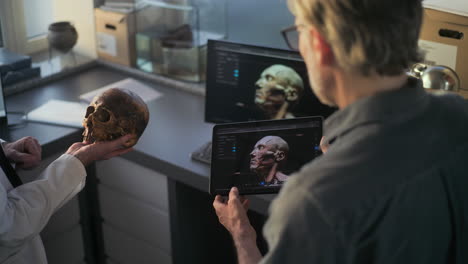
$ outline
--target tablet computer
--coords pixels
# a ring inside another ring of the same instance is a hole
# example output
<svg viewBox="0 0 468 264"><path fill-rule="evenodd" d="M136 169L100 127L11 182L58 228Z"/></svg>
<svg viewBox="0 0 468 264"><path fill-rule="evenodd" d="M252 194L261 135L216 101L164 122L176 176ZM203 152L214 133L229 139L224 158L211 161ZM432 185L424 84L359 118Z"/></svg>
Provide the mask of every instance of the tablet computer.
<svg viewBox="0 0 468 264"><path fill-rule="evenodd" d="M320 145L323 117L306 117L302 118L236 123L214 125L213 129L211 171L209 191L212 195L220 194L227 195L232 187L236 186L241 194L254 194L277 193L292 174L321 154Z"/></svg>

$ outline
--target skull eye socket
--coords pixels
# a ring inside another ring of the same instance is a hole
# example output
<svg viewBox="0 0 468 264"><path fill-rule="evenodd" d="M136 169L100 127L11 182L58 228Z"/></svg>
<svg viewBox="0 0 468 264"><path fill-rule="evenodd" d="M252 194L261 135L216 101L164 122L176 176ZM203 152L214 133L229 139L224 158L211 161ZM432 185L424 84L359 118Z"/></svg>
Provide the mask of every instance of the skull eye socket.
<svg viewBox="0 0 468 264"><path fill-rule="evenodd" d="M104 109L98 109L94 115L95 119L101 122L108 122L110 119L110 115L108 111Z"/></svg>
<svg viewBox="0 0 468 264"><path fill-rule="evenodd" d="M86 111L85 118L88 118L90 114L92 114L95 110L96 109L92 106L88 106Z"/></svg>

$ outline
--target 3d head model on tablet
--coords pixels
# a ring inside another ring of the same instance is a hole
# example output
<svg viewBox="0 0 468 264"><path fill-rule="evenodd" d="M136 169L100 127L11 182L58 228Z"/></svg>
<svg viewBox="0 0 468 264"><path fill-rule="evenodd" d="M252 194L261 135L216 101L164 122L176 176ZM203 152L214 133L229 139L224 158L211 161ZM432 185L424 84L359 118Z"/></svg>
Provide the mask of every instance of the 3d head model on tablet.
<svg viewBox="0 0 468 264"><path fill-rule="evenodd" d="M268 119L294 118L294 115L290 111L293 106L298 102L304 88L303 80L295 70L289 67L279 64L275 64L265 69L256 83L257 88L256 93L255 103L265 114Z"/></svg>
<svg viewBox="0 0 468 264"><path fill-rule="evenodd" d="M280 184L287 180L288 176L281 171L285 164L286 163L289 150L289 146L287 142L280 137L276 136L266 136L261 139L255 144L254 148L250 154L250 170L258 175L261 181L261 183L265 185Z"/></svg>

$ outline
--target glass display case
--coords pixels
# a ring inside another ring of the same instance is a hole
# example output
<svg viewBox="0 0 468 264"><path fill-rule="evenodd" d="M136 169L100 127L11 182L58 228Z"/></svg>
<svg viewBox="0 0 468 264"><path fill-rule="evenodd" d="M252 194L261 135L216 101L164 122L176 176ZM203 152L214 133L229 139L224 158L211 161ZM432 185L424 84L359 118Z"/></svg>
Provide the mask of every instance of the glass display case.
<svg viewBox="0 0 468 264"><path fill-rule="evenodd" d="M227 28L226 5L226 0L176 0L172 1L152 0L139 1L137 10L135 14L136 34L135 38L136 58L136 67L144 71L168 76L177 79L188 81L199 82L205 80L207 39L221 39L226 37Z"/></svg>

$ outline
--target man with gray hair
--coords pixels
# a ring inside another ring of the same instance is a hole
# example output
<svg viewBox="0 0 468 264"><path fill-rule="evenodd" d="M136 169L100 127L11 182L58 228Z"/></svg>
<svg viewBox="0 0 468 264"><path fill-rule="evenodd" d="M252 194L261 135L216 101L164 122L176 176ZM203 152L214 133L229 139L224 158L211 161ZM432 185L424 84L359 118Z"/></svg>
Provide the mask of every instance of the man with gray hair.
<svg viewBox="0 0 468 264"><path fill-rule="evenodd" d="M256 233L247 216L248 201L240 197L236 188L232 189L226 202L218 195L213 204L220 221L232 235L240 263L406 263L417 264L468 263L468 104L464 99L454 94L434 95L426 92L419 81L405 74L409 67L421 59L418 49L418 41L423 12L422 0L289 0L290 8L296 18L295 25L283 32L290 47L300 51L307 66L312 89L321 102L341 109L327 119L324 125L324 143L328 149L322 157L315 159L289 178L270 208L270 216L264 228L264 234L269 246L269 252L263 257L256 244Z"/></svg>
<svg viewBox="0 0 468 264"><path fill-rule="evenodd" d="M288 143L280 137L276 136L266 136L261 139L255 144L254 148L250 154L250 170L256 173L263 185L278 185L283 183L287 180L288 176L281 171L287 160L289 149Z"/></svg>

